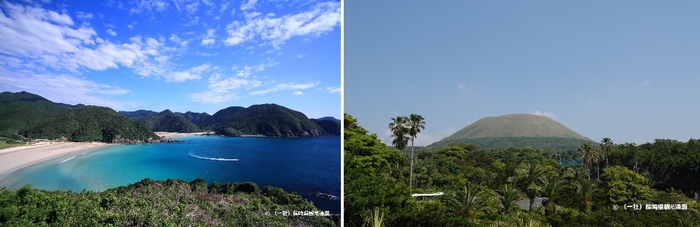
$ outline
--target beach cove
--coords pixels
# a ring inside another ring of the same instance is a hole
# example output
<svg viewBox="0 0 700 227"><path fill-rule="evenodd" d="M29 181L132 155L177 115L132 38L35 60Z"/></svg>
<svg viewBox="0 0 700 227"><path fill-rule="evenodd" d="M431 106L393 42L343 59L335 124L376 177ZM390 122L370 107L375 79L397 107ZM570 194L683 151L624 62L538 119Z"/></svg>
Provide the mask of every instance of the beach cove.
<svg viewBox="0 0 700 227"><path fill-rule="evenodd" d="M290 192L296 192L306 199L313 201L319 209L339 213L340 209L340 201L318 197L315 193L326 193L340 196L340 153L339 149L340 137L294 138L240 138L209 136L191 136L187 134L169 134L165 136L185 141L181 143L141 144L133 145L113 145L98 143L64 143L44 144L18 150L0 150L0 159L7 162L5 156L17 161L11 167L3 165L3 173L0 177L0 187L5 186L10 190L29 184L36 188L48 190L67 190L78 191L85 190L100 191L137 182L145 178L160 180L174 178L190 181L200 177L209 182L255 182L261 189L267 185L272 185ZM30 152L40 154L41 158L24 159Z"/></svg>

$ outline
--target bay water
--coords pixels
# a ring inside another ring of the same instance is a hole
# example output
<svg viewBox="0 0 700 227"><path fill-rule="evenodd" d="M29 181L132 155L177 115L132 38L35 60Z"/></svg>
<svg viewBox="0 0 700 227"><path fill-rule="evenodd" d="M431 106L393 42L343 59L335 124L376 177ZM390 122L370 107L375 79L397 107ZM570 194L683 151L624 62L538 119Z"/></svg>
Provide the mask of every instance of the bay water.
<svg viewBox="0 0 700 227"><path fill-rule="evenodd" d="M83 190L100 191L137 182L145 178L157 180L176 179L191 181L197 178L204 178L208 183L217 182L255 182L261 189L267 185L279 187L288 192L296 192L304 198L312 201L319 210L340 214L340 137L288 138L265 138L198 136L179 138L183 143L140 144L136 145L117 145L90 151L73 153L14 171L0 179L0 185L14 190L30 183L35 188L47 190L69 190L78 192ZM337 201L316 196L317 193L325 193L337 196Z"/></svg>

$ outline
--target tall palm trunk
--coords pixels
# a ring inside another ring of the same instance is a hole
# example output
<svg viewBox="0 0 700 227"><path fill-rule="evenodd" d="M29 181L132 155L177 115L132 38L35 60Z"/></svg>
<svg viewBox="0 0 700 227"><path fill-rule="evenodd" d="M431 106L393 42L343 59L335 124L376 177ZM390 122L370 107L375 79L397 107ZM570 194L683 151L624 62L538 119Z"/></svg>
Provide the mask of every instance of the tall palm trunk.
<svg viewBox="0 0 700 227"><path fill-rule="evenodd" d="M410 166L410 179L409 188L412 189L412 185L413 165L413 160L414 154L413 145L414 139L411 139L411 149Z"/></svg>

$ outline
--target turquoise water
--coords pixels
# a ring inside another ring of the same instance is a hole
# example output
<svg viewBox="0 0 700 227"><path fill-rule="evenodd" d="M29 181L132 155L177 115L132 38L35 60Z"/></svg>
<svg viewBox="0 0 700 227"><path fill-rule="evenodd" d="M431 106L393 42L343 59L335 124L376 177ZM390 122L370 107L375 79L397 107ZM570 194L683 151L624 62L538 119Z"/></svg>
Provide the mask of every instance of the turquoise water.
<svg viewBox="0 0 700 227"><path fill-rule="evenodd" d="M182 138L186 142L180 143L146 144L136 145L119 145L97 150L70 154L15 171L0 179L0 185L12 190L30 184L36 188L48 190L67 190L78 191L87 190L100 191L137 182L145 178L161 180L175 178L190 181L200 177L209 182L256 182L261 189L268 184L282 188L290 192L296 192L303 197L312 201L321 210L328 210L332 213L340 213L340 200L330 200L314 196L318 192L340 196L340 137L292 138L255 138L194 136Z"/></svg>

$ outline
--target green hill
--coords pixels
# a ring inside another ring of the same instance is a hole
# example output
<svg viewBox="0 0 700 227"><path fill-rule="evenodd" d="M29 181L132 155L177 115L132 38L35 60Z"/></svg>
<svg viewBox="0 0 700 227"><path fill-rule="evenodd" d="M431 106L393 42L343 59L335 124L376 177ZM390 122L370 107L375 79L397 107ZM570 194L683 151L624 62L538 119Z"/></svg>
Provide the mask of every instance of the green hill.
<svg viewBox="0 0 700 227"><path fill-rule="evenodd" d="M198 127L194 124L186 119L180 114L176 114L167 109L162 112L157 114L151 115L142 121L147 127L153 131L179 132L191 132L200 131Z"/></svg>
<svg viewBox="0 0 700 227"><path fill-rule="evenodd" d="M340 127L340 120L332 117L322 117L324 118L315 119L311 119L313 122L320 126L323 130L329 134L334 135L340 135L341 130Z"/></svg>
<svg viewBox="0 0 700 227"><path fill-rule="evenodd" d="M135 111L119 111L120 114L125 116L131 119L138 121L142 121L149 117L153 115L158 114L158 112L147 110L139 110Z"/></svg>
<svg viewBox="0 0 700 227"><path fill-rule="evenodd" d="M33 127L27 130L22 133L25 137L36 138L55 139L64 136L70 140L78 142L85 141L94 141L111 142L116 139L141 140L145 140L149 138L157 138L157 136L143 124L128 118L107 107L90 106L86 106L78 109L71 110L53 117L43 120Z"/></svg>
<svg viewBox="0 0 700 227"><path fill-rule="evenodd" d="M198 113L187 111L189 112L183 113L177 113L177 112L174 114L182 115L185 119L199 127L201 127L203 124L205 122L212 116L207 113Z"/></svg>
<svg viewBox="0 0 700 227"><path fill-rule="evenodd" d="M11 92L2 92L0 95L0 132L9 132L14 133L26 130L32 127L44 119L49 118L68 111L75 108L81 107L82 105L75 106L57 103L52 102L38 95L26 92L19 92L15 93Z"/></svg>
<svg viewBox="0 0 700 227"><path fill-rule="evenodd" d="M208 125L204 126L208 129L213 129L217 134L230 136L251 135L257 135L277 137L308 137L329 135L318 125L306 117L303 113L275 104L263 104L259 105L254 105L247 108L239 107L230 107L219 111L207 120Z"/></svg>
<svg viewBox="0 0 700 227"><path fill-rule="evenodd" d="M528 146L535 148L563 150L575 149L583 143L596 143L590 139L584 137L556 121L546 116L527 114L512 114L495 117L489 117L483 118L469 125L446 138L430 145L430 147L436 148L445 147L451 144L462 143L467 143L474 144L480 147L485 148L513 147L520 148Z"/></svg>

